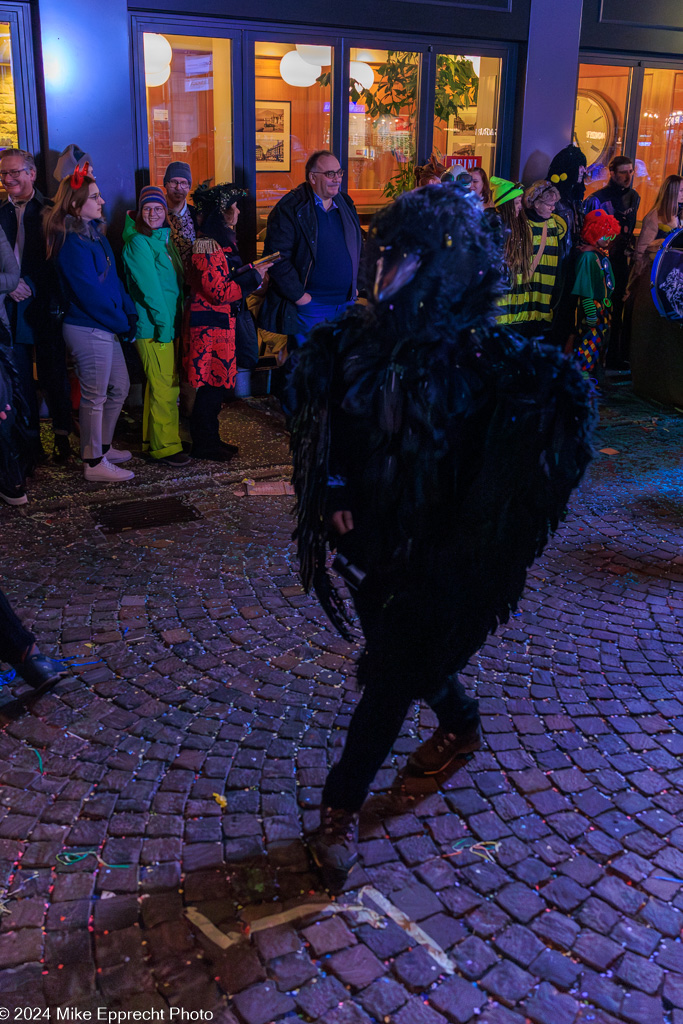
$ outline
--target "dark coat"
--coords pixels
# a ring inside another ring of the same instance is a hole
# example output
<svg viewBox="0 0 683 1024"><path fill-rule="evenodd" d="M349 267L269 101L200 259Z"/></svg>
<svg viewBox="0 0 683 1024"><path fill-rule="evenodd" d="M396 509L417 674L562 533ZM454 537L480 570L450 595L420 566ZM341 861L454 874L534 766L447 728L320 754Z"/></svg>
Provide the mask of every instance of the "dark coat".
<svg viewBox="0 0 683 1024"><path fill-rule="evenodd" d="M296 333L297 301L306 293L306 284L315 263L317 247L317 222L313 189L306 182L288 193L278 202L269 215L264 246L264 255L279 251L284 258L269 270L269 286L259 317L259 326L268 331L287 335ZM362 237L360 225L353 201L346 193L340 192L335 200L342 220L347 248L351 259L353 275L350 299L355 298Z"/></svg>
<svg viewBox="0 0 683 1024"><path fill-rule="evenodd" d="M21 278L32 288L33 296L19 303L7 297L5 303L15 344L34 344L47 334L56 330L55 324L50 315L50 309L58 304L58 286L54 270L47 260L42 225L43 208L52 204L37 190L26 206L23 218L25 238L20 270ZM8 200L0 206L0 226L5 233L12 249L16 246L17 220L14 205Z"/></svg>
<svg viewBox="0 0 683 1024"><path fill-rule="evenodd" d="M101 232L104 228L94 221L86 225L74 218L66 217L66 236L56 256L56 260L65 306L64 323L98 329L127 337L137 319L136 308L117 274L114 255L108 241Z"/></svg>

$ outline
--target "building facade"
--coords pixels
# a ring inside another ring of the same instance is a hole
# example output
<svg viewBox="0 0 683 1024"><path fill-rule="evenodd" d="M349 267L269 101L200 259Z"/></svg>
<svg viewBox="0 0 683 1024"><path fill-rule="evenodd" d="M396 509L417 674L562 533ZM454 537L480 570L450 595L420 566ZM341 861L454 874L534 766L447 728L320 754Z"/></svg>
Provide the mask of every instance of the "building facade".
<svg viewBox="0 0 683 1024"><path fill-rule="evenodd" d="M270 207L301 179L307 154L321 147L337 152L346 173L345 183L364 221L409 180L414 166L435 153L442 162L482 166L489 172L528 180L544 175L551 156L574 137L589 157L592 189L605 182L607 161L618 151L633 156L644 210L649 209L661 181L668 173L680 173L683 150L683 4L678 0L378 0L350 0L334 7L296 0L285 8L275 0L192 0L148 0L143 11L120 0L39 0L0 4L0 147L19 144L39 154L40 184L54 192L53 170L59 152L72 141L91 154L114 234L142 183L160 183L167 163L177 159L191 164L194 182L235 180L251 190L242 228L245 251L256 253Z"/></svg>

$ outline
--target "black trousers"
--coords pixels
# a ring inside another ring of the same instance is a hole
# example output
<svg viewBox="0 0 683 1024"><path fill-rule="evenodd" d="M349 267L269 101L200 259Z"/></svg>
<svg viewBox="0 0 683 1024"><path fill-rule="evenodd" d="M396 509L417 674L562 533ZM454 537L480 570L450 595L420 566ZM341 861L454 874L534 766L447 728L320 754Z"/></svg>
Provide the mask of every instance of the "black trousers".
<svg viewBox="0 0 683 1024"><path fill-rule="evenodd" d="M35 346L35 359L39 385L45 390L48 408L52 419L53 431L68 435L72 428L71 396L67 370L65 345L60 333L40 340ZM39 411L33 371L34 346L30 345L17 344L13 345L13 356L20 380L21 390L29 409L29 433L33 439L39 439Z"/></svg>
<svg viewBox="0 0 683 1024"><path fill-rule="evenodd" d="M478 701L469 697L450 665L444 641L450 625L448 609L433 601L433 595L420 587L398 590L387 581L366 579L353 597L367 643L358 668L358 683L364 689L351 721L341 759L330 771L323 792L323 804L355 812L362 806L375 775L392 749L413 701L422 698L434 711L442 728L449 733L466 732L479 720ZM352 562L354 557L352 533L340 539L339 548Z"/></svg>
<svg viewBox="0 0 683 1024"><path fill-rule="evenodd" d="M220 443L220 438L218 418L223 403L228 400L230 392L228 388L205 385L197 389L195 401L190 419L190 430L194 449L201 451L206 451L218 448Z"/></svg>
<svg viewBox="0 0 683 1024"><path fill-rule="evenodd" d="M26 629L12 609L4 593L0 589L0 660L10 664L15 664L21 661L25 653L35 642L35 636Z"/></svg>

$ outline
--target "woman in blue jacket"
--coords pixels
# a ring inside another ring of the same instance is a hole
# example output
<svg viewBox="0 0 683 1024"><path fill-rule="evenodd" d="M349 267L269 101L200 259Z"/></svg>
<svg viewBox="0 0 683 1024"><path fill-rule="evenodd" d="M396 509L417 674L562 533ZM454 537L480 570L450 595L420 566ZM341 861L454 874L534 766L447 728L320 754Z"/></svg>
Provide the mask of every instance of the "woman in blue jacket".
<svg viewBox="0 0 683 1024"><path fill-rule="evenodd" d="M129 379L119 337L129 340L135 333L136 314L134 305L117 274L113 252L104 234L102 215L103 199L94 179L88 175L87 163L61 182L53 206L46 211L44 221L48 257L55 260L62 290L65 310L63 328L65 343L73 357L81 389L80 420L80 440L85 479L89 481L122 482L133 478L134 473L118 465L131 459L131 452L112 448L113 435L123 403L129 391Z"/></svg>

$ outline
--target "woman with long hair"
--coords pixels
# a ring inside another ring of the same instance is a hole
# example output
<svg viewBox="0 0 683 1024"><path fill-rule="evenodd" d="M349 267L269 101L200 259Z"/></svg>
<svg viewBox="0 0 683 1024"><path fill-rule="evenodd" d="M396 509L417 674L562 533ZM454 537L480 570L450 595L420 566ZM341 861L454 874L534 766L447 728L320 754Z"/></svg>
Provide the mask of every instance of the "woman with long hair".
<svg viewBox="0 0 683 1024"><path fill-rule="evenodd" d="M137 214L127 213L123 236L124 240L123 259L127 283L137 311L136 346L147 378L143 414L143 449L162 465L172 469L187 464L190 460L184 453L179 434L179 419L178 406L179 384L176 366L176 341L180 334L183 292L183 265L171 239L166 196L162 188L147 186L140 191Z"/></svg>
<svg viewBox="0 0 683 1024"><path fill-rule="evenodd" d="M653 207L645 216L637 243L624 301L630 300L632 304L631 335L629 359L634 391L641 396L679 407L682 399L683 361L680 325L660 316L654 304L651 289L652 264L658 252L671 233L683 227L683 176L669 175L662 184Z"/></svg>
<svg viewBox="0 0 683 1024"><path fill-rule="evenodd" d="M52 206L44 212L44 228L48 258L55 260L64 302L63 336L74 362L81 389L80 418L80 445L86 481L121 482L134 478L134 473L118 466L132 457L130 452L112 447L113 435L123 403L128 393L129 379L119 337L129 340L134 337L136 316L134 304L127 294L117 274L113 252L104 234L105 226L101 211L105 202L85 163L61 182Z"/></svg>
<svg viewBox="0 0 683 1024"><path fill-rule="evenodd" d="M531 235L522 206L523 186L497 177L492 177L489 184L491 192L491 205L486 211L487 217L500 225L503 237L503 275L508 291L516 287L524 287L528 282L529 272L532 260L532 246Z"/></svg>
<svg viewBox="0 0 683 1024"><path fill-rule="evenodd" d="M471 169L470 174L472 179L471 186L472 191L477 195L484 208L489 208L492 204L492 196L491 185L487 174L483 167L475 167Z"/></svg>
<svg viewBox="0 0 683 1024"><path fill-rule="evenodd" d="M259 287L269 264L259 268L241 267L234 228L239 216L239 202L247 192L232 182L211 187L200 186L193 194L193 201L198 213L198 236L193 248L189 281L191 291L189 337L183 363L186 378L196 392L190 423L193 457L227 462L237 453L237 446L221 441L218 419L222 405L235 383L236 373L235 337L236 303Z"/></svg>

